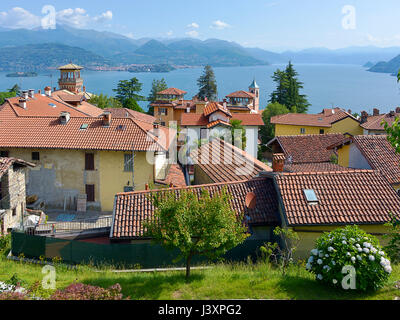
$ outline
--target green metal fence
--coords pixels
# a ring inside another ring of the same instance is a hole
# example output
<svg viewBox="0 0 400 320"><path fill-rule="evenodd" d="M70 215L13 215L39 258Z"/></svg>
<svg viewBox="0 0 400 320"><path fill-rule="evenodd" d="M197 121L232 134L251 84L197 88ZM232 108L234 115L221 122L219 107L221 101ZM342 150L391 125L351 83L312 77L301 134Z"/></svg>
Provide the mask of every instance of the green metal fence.
<svg viewBox="0 0 400 320"><path fill-rule="evenodd" d="M124 267L126 268L139 266L142 268L152 268L174 266L184 266L184 261L176 262L172 261L178 256L178 250L166 250L161 246L148 243L128 244L100 244L38 236L30 235L19 232L12 232L12 247L11 251L14 256L19 256L22 254L27 258L37 259L43 257L48 260L58 257L65 263L76 264L112 265L116 267ZM244 261L250 256L255 259L257 253L257 249L268 240L246 240L245 242L226 253L224 258L229 261ZM205 258L197 257L193 257L193 264L207 262Z"/></svg>

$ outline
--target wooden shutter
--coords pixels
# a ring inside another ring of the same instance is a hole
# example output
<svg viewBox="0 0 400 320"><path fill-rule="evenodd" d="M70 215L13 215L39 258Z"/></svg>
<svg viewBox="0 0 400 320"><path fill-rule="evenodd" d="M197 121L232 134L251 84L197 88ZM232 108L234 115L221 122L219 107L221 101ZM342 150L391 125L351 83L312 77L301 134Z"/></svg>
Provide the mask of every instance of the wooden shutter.
<svg viewBox="0 0 400 320"><path fill-rule="evenodd" d="M95 200L95 185L86 185L87 202L94 202Z"/></svg>
<svg viewBox="0 0 400 320"><path fill-rule="evenodd" d="M86 153L85 156L85 170L94 170L94 154L92 153Z"/></svg>

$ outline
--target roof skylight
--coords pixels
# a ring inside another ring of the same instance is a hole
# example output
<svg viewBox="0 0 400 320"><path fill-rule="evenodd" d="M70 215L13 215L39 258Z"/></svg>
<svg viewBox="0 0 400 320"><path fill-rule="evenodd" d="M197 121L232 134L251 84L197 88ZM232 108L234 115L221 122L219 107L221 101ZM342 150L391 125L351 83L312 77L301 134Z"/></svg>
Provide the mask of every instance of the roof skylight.
<svg viewBox="0 0 400 320"><path fill-rule="evenodd" d="M303 189L304 193L308 203L313 204L314 204L318 203L318 199L316 194L314 190L312 189Z"/></svg>

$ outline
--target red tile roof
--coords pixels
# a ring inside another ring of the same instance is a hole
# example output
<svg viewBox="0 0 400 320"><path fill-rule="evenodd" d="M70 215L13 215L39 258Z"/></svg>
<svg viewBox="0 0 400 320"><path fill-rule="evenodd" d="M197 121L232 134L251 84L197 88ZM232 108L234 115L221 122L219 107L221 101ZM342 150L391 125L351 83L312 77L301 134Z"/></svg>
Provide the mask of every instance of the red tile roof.
<svg viewBox="0 0 400 320"><path fill-rule="evenodd" d="M383 224L390 220L390 213L400 214L400 198L384 177L379 172L370 170L353 170L353 171L318 173L287 173L275 176L276 182L284 208L284 215L289 226L310 225L367 224ZM304 193L304 189L313 189L318 199L318 204L308 203Z"/></svg>
<svg viewBox="0 0 400 320"><path fill-rule="evenodd" d="M274 189L273 180L261 178L245 181L204 185L182 188L178 188L158 190L142 191L127 193L121 193L116 195L112 226L110 234L110 238L115 239L133 239L143 237L143 222L153 216L154 208L152 204L151 197L153 193L175 192L178 197L182 190L190 190L198 196L201 195L202 190L207 190L212 195L221 191L225 186L232 198L230 203L233 210L238 213L243 213L251 218L246 222L250 225L277 225L279 220L278 213L278 203ZM250 193L254 193L256 197L256 206L252 209L246 208L246 196Z"/></svg>
<svg viewBox="0 0 400 320"><path fill-rule="evenodd" d="M351 171L354 169L343 167L339 165L328 162L324 162L322 163L311 163L289 164L285 164L284 169L285 172L323 172L344 171Z"/></svg>
<svg viewBox="0 0 400 320"><path fill-rule="evenodd" d="M270 121L273 124L277 124L309 126L327 127L331 127L333 123L344 119L349 117L357 121L359 121L347 112L339 108L333 109L324 109L323 113L315 114L289 113L272 117Z"/></svg>
<svg viewBox="0 0 400 320"><path fill-rule="evenodd" d="M185 94L188 92L175 88L169 88L167 89L156 93L159 95L173 95L180 96Z"/></svg>
<svg viewBox="0 0 400 320"><path fill-rule="evenodd" d="M103 110L111 112L113 118L121 118L130 117L134 119L135 120L151 123L153 124L156 120L157 119L153 116L136 111L130 109L124 108L107 108Z"/></svg>
<svg viewBox="0 0 400 320"><path fill-rule="evenodd" d="M234 120L238 120L242 121L242 125L249 126L263 126L264 124L264 122L262 118L262 115L257 113L235 113L232 115L232 119Z"/></svg>
<svg viewBox="0 0 400 320"><path fill-rule="evenodd" d="M204 114L190 113L183 113L181 116L181 126L205 126L209 123L208 118L203 115Z"/></svg>
<svg viewBox="0 0 400 320"><path fill-rule="evenodd" d="M226 96L228 98L253 98L256 96L253 93L241 90L234 92Z"/></svg>
<svg viewBox="0 0 400 320"><path fill-rule="evenodd" d="M244 151L220 139L213 139L213 140L192 151L190 156L194 164L199 166L204 173L215 183L245 180L253 178L263 171L272 172L271 168L262 162L253 157Z"/></svg>
<svg viewBox="0 0 400 320"><path fill-rule="evenodd" d="M206 104L203 114L207 117L213 113L218 111L222 112L228 116L229 116L230 118L231 114L227 108L226 110L223 106L216 102L210 102Z"/></svg>
<svg viewBox="0 0 400 320"><path fill-rule="evenodd" d="M187 186L183 170L179 164L172 164L169 168L168 173L165 179L163 180L156 180L155 182L157 183L166 185L174 187L185 187Z"/></svg>
<svg viewBox="0 0 400 320"><path fill-rule="evenodd" d="M134 120L130 118L113 118L109 127L104 127L101 119L90 117L72 117L67 124L61 124L59 117L16 117L2 120L0 124L0 147L64 149L110 150L127 151L154 151L166 150L172 141L167 134L167 142L163 143L157 138L150 134L148 138L147 134L153 127L151 124ZM175 130L165 128L161 128L165 133L171 130L173 135ZM87 124L87 129L80 129L83 124Z"/></svg>
<svg viewBox="0 0 400 320"><path fill-rule="evenodd" d="M400 155L396 153L394 149L389 142L386 135L363 135L361 136L354 136L353 140L361 152L368 162L372 169L380 171L387 179L391 184L400 184Z"/></svg>
<svg viewBox="0 0 400 320"><path fill-rule="evenodd" d="M207 124L207 128L209 129L214 127L218 125L222 125L226 126L231 127L231 124L230 123L219 119L220 120L217 120Z"/></svg>
<svg viewBox="0 0 400 320"><path fill-rule="evenodd" d="M368 116L367 121L361 124L361 127L368 130L384 131L384 126L381 124L383 120L384 121L388 123L388 125L392 125L392 124L396 118L400 117L400 113L393 113L392 115L389 113L387 114L375 116Z"/></svg>
<svg viewBox="0 0 400 320"><path fill-rule="evenodd" d="M326 149L333 144L341 141L346 137L342 134L323 134L319 135L306 135L284 136L280 136L276 137L266 144L278 149L278 152L283 152L288 162L295 163L293 164L304 163L330 162L330 159L333 154L333 150Z"/></svg>
<svg viewBox="0 0 400 320"><path fill-rule="evenodd" d="M7 157L8 158L2 157L0 157L0 178L5 174L12 165L16 164L24 166L35 167L35 164L31 163L25 161L20 159Z"/></svg>
<svg viewBox="0 0 400 320"><path fill-rule="evenodd" d="M181 116L181 126L208 126L209 122L208 118L202 114L190 113L183 113ZM242 121L242 126L260 126L264 125L261 115L255 113L251 114L247 114L233 113L231 119L232 120L236 119Z"/></svg>

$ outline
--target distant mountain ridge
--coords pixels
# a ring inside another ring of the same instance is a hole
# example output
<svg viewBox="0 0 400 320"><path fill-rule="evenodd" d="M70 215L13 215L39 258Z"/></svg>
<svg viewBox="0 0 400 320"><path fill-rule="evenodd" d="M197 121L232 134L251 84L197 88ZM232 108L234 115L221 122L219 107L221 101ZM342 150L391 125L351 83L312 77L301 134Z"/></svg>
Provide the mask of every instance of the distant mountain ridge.
<svg viewBox="0 0 400 320"><path fill-rule="evenodd" d="M74 61L78 61L82 64L90 64L90 56L93 60L91 64L98 65L117 66L136 64L166 64L184 66L200 66L208 64L215 66L248 66L286 63L290 60L294 63L311 63L350 64L365 65L368 61L387 61L400 54L400 47L380 48L371 46L367 47L351 47L333 50L325 48L313 48L297 51L287 51L278 53L258 48L247 48L233 42L216 39L201 40L192 38L160 39L147 38L133 39L120 34L90 30L77 29L64 26L58 26L53 30L0 29L0 60L3 64L0 67L7 67L5 61L10 60L12 67L8 70L16 70L13 66L18 66L24 69L16 71L31 70L36 61L38 66L37 70L44 67L45 63L50 63L50 67L70 57ZM50 44L66 46L66 53L61 52L60 47L55 47L55 51L51 53L52 59L46 58L42 60L40 45L45 47ZM382 72L392 72L394 71L382 62L370 69L371 71ZM19 53L14 57L11 52L21 48L27 60L25 64ZM79 61L81 53L83 58ZM75 49L77 54L72 54Z"/></svg>
<svg viewBox="0 0 400 320"><path fill-rule="evenodd" d="M379 62L370 68L368 71L382 73L389 73L393 75L397 75L400 69L400 54L395 57L387 62L383 61Z"/></svg>

